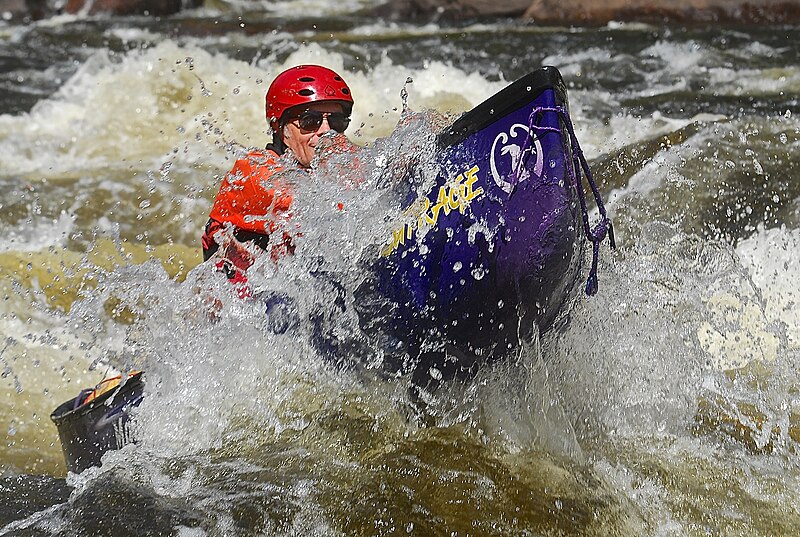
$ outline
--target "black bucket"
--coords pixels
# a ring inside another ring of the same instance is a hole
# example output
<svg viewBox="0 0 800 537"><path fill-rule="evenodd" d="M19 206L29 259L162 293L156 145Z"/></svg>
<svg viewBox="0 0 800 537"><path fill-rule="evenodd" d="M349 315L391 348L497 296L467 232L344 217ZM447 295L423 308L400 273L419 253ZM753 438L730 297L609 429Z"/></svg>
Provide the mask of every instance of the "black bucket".
<svg viewBox="0 0 800 537"><path fill-rule="evenodd" d="M128 410L138 405L142 401L144 384L141 372L137 372L126 379L122 384L103 393L88 403L81 404L84 393L58 406L51 415L51 420L56 424L68 471L79 473L88 467L100 465L102 455L109 450L114 450L134 441L131 435Z"/></svg>

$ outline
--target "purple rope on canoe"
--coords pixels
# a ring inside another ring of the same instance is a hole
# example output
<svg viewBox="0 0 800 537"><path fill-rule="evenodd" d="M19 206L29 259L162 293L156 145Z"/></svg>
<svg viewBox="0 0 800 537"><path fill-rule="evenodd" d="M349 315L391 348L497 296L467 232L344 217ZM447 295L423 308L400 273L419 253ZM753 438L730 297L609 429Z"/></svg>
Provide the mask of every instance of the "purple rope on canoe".
<svg viewBox="0 0 800 537"><path fill-rule="evenodd" d="M537 131L562 133L559 128L541 126L536 124L537 115L542 112L553 112L557 114L565 126L571 142L572 166L567 166L572 184L578 195L582 214L584 230L586 236L593 246L592 263L584 292L589 296L595 295L598 290L598 276L599 246L607 236L612 249L616 247L612 223L606 212L602 197L574 132L574 128L567 110L563 107L536 107L531 113L529 123L530 132ZM600 215L600 220L593 228L590 224L587 203L581 173L585 175L588 184L590 188ZM522 147L524 152L528 147ZM530 141L531 135L526 142Z"/></svg>
<svg viewBox="0 0 800 537"><path fill-rule="evenodd" d="M78 396L74 399L73 406L73 410L81 406L87 397L93 390L92 388L87 388L80 391Z"/></svg>

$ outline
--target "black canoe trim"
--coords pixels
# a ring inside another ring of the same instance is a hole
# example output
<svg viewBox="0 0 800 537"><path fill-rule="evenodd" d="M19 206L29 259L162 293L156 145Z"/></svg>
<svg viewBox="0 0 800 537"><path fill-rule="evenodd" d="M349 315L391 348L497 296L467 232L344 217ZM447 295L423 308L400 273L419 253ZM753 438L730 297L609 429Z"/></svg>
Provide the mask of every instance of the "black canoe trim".
<svg viewBox="0 0 800 537"><path fill-rule="evenodd" d="M546 90L554 89L561 104L567 102L566 89L560 73L555 67L547 66L527 74L460 117L448 128L437 136L437 147L441 149L460 143L470 136L520 108L533 100Z"/></svg>
<svg viewBox="0 0 800 537"><path fill-rule="evenodd" d="M110 389L89 402L83 404L75 398L68 400L57 407L50 416L56 426L67 468L70 472L79 473L87 468L100 465L102 455L108 451L118 449L125 444L135 441L132 437L128 421L128 410L142 402L144 385L140 371L124 379L124 384Z"/></svg>

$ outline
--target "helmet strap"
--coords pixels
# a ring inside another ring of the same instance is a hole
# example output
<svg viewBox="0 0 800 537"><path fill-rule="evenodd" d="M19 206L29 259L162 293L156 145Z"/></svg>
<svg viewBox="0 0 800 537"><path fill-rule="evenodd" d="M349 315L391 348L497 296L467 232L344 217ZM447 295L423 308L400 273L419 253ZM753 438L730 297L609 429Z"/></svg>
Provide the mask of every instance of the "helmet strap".
<svg viewBox="0 0 800 537"><path fill-rule="evenodd" d="M282 128L281 128L273 133L273 142L267 145L267 149L269 149L281 156L284 154L287 148L282 136L281 137Z"/></svg>

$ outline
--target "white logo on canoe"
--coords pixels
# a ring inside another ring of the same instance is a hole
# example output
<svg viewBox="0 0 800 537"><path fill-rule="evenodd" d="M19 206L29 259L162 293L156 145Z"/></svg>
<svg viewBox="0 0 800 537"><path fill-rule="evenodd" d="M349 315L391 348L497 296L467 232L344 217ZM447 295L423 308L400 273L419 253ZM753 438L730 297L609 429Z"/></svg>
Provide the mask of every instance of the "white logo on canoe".
<svg viewBox="0 0 800 537"><path fill-rule="evenodd" d="M535 150L535 164L532 169L535 176L541 176L543 168L543 153L541 143L528 126L518 123L512 125L508 131L499 133L493 142L490 157L490 169L495 183L506 193L510 193L515 185L508 181L498 172L496 158L498 145L500 145L499 153L501 157L508 155L511 160L510 171L505 175L511 178L516 177L516 184L529 179L531 175L530 170L524 164L526 160L526 155L530 155ZM518 143L509 143L509 140L519 138ZM524 137L519 135L524 133Z"/></svg>

